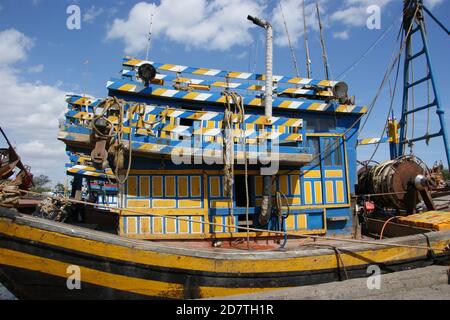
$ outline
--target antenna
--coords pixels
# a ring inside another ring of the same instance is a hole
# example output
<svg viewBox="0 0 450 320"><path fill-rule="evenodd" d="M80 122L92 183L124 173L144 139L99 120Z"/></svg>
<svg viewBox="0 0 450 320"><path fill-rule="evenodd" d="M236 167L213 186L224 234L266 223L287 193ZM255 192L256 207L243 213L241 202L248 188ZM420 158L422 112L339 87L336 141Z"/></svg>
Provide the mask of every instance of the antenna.
<svg viewBox="0 0 450 320"><path fill-rule="evenodd" d="M150 26L148 35L148 39L146 54L146 61L148 61L149 52L151 45L152 36L153 20L154 13L152 11L150 18Z"/></svg>
<svg viewBox="0 0 450 320"><path fill-rule="evenodd" d="M309 49L308 38L308 32L307 28L306 17L305 0L303 0L303 7L302 5L303 10L303 14L304 34L304 42L305 44L306 58L307 74L308 78L311 78L311 62Z"/></svg>
<svg viewBox="0 0 450 320"><path fill-rule="evenodd" d="M330 76L328 60L325 44L323 34L323 26L321 20L319 4L319 0L317 0L316 3L316 7L318 20L320 32L320 38L322 49L322 54L325 71L326 80L330 80Z"/></svg>

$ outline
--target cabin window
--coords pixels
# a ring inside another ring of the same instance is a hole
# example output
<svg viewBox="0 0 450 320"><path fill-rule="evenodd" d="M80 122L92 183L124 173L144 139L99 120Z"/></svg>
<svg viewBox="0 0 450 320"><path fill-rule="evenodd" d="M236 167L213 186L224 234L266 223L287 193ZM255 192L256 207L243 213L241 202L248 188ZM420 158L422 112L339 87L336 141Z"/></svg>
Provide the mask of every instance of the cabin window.
<svg viewBox="0 0 450 320"><path fill-rule="evenodd" d="M185 126L192 127L194 123L194 120L193 119L181 118L180 119L180 124L181 126Z"/></svg>
<svg viewBox="0 0 450 320"><path fill-rule="evenodd" d="M308 140L309 147L313 149L313 160L311 163L312 166L318 166L320 161L320 155L319 157L320 149L320 142L319 137L309 137Z"/></svg>
<svg viewBox="0 0 450 320"><path fill-rule="evenodd" d="M324 163L325 166L342 166L341 140L338 138L323 138Z"/></svg>
<svg viewBox="0 0 450 320"><path fill-rule="evenodd" d="M308 131L317 132L328 132L332 131L336 129L336 122L334 118L319 116L303 115L305 116L302 116L306 124L306 128Z"/></svg>

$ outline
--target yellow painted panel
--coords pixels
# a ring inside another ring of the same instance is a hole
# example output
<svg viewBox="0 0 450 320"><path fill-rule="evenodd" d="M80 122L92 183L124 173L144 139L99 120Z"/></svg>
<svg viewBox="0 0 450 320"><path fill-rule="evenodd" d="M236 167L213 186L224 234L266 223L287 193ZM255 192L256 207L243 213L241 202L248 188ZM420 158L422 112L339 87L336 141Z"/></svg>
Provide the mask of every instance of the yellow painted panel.
<svg viewBox="0 0 450 320"><path fill-rule="evenodd" d="M188 197L188 177L186 176L181 176L179 177L178 178L178 186L177 184L178 190L178 197Z"/></svg>
<svg viewBox="0 0 450 320"><path fill-rule="evenodd" d="M154 208L175 208L176 206L176 200L160 199L156 199L152 201L153 207Z"/></svg>
<svg viewBox="0 0 450 320"><path fill-rule="evenodd" d="M128 200L127 203L127 207L132 208L148 208L149 206L149 200Z"/></svg>
<svg viewBox="0 0 450 320"><path fill-rule="evenodd" d="M312 178L321 178L321 171L319 170L308 170L304 172L304 177L307 178L311 179Z"/></svg>
<svg viewBox="0 0 450 320"><path fill-rule="evenodd" d="M256 176L255 179L255 188L256 196L262 196L263 188L263 180L261 176Z"/></svg>
<svg viewBox="0 0 450 320"><path fill-rule="evenodd" d="M142 234L146 234L150 233L150 218L148 217L141 217L140 220L140 226L141 232Z"/></svg>
<svg viewBox="0 0 450 320"><path fill-rule="evenodd" d="M178 220L179 228L179 233L181 234L185 234L189 233L189 221L182 220ZM187 218L189 217L185 217L183 218Z"/></svg>
<svg viewBox="0 0 450 320"><path fill-rule="evenodd" d="M300 229L307 229L307 215L303 214L299 215L297 215L297 228Z"/></svg>
<svg viewBox="0 0 450 320"><path fill-rule="evenodd" d="M152 228L153 234L162 234L163 232L163 228L162 217L153 217L152 220Z"/></svg>
<svg viewBox="0 0 450 320"><path fill-rule="evenodd" d="M137 177L135 176L130 176L127 181L127 193L129 197L136 197L137 195Z"/></svg>
<svg viewBox="0 0 450 320"><path fill-rule="evenodd" d="M195 221L201 222L202 221L202 217L192 216L190 217L192 221L191 222L191 227L192 233L202 233L202 224L200 223L196 223Z"/></svg>
<svg viewBox="0 0 450 320"><path fill-rule="evenodd" d="M299 197L290 197L292 198L288 198L288 201L289 205L293 205L296 206L301 205L301 198ZM285 205L284 201L283 203L282 201L283 205Z"/></svg>
<svg viewBox="0 0 450 320"><path fill-rule="evenodd" d="M156 176L152 177L152 191L153 197L161 197L163 196L162 189L162 176Z"/></svg>
<svg viewBox="0 0 450 320"><path fill-rule="evenodd" d="M214 216L214 223L220 224L224 224L223 221L222 216ZM214 232L219 233L223 232L223 227L219 225L214 225Z"/></svg>
<svg viewBox="0 0 450 320"><path fill-rule="evenodd" d="M236 218L229 216L226 220L226 224L229 226L235 226L235 220ZM226 228L227 232L237 232L237 231L235 227L228 227L230 228Z"/></svg>
<svg viewBox="0 0 450 320"><path fill-rule="evenodd" d="M295 216L291 214L286 220L286 229L289 230L294 230L295 228Z"/></svg>
<svg viewBox="0 0 450 320"><path fill-rule="evenodd" d="M323 201L322 196L322 182L320 181L316 181L314 182L315 196L315 203L318 204L322 204Z"/></svg>
<svg viewBox="0 0 450 320"><path fill-rule="evenodd" d="M230 203L230 201L228 200L221 200L223 201L217 200L219 201L211 201L211 208L228 208Z"/></svg>
<svg viewBox="0 0 450 320"><path fill-rule="evenodd" d="M337 181L336 184L336 190L337 202L340 203L341 203L345 202L344 193L344 186L343 181Z"/></svg>
<svg viewBox="0 0 450 320"><path fill-rule="evenodd" d="M312 186L310 181L306 181L305 183L304 181L305 197L305 204L312 204Z"/></svg>
<svg viewBox="0 0 450 320"><path fill-rule="evenodd" d="M191 180L191 196L196 197L200 197L201 195L201 182L200 177L196 176L190 178Z"/></svg>
<svg viewBox="0 0 450 320"><path fill-rule="evenodd" d="M210 196L213 197L219 197L220 195L220 187L219 183L220 181L219 177L210 177Z"/></svg>
<svg viewBox="0 0 450 320"><path fill-rule="evenodd" d="M150 196L150 192L149 177L147 176L143 176L141 177L140 178L140 196L143 197L148 197Z"/></svg>
<svg viewBox="0 0 450 320"><path fill-rule="evenodd" d="M325 177L328 178L342 178L343 176L343 171L341 170L326 170L325 173Z"/></svg>
<svg viewBox="0 0 450 320"><path fill-rule="evenodd" d="M279 177L280 191L284 194L286 195L289 194L289 188L288 177L289 176L283 175Z"/></svg>
<svg viewBox="0 0 450 320"><path fill-rule="evenodd" d="M201 200L178 200L178 207L181 208L201 208L202 204Z"/></svg>
<svg viewBox="0 0 450 320"><path fill-rule="evenodd" d="M165 221L166 233L176 233L176 222L178 222L174 219L166 218Z"/></svg>
<svg viewBox="0 0 450 320"><path fill-rule="evenodd" d="M175 177L173 176L169 176L165 177L165 196L168 197L174 197L175 195Z"/></svg>
<svg viewBox="0 0 450 320"><path fill-rule="evenodd" d="M326 199L327 203L334 203L334 192L333 181L326 181Z"/></svg>
<svg viewBox="0 0 450 320"><path fill-rule="evenodd" d="M291 175L290 177L291 183L291 194L296 195L300 195L301 193L300 180L299 176L295 176Z"/></svg>
<svg viewBox="0 0 450 320"><path fill-rule="evenodd" d="M137 218L135 217L128 217L127 220L127 233L130 234L136 234L137 232Z"/></svg>

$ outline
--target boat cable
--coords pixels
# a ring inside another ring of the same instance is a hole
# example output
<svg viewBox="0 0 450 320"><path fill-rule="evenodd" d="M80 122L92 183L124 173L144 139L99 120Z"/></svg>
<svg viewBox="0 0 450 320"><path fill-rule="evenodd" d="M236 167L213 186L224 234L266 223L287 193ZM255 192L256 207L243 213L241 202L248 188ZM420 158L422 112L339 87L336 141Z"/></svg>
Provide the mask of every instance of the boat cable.
<svg viewBox="0 0 450 320"><path fill-rule="evenodd" d="M375 96L372 100L368 107L368 112L360 115L341 135L342 139L346 141L348 140L346 136L356 127L360 122L363 117L367 116L362 126L360 127L359 132L363 130L380 96L382 91L389 79L392 72L394 68L398 62L402 54L406 41L403 41L402 47L397 54L393 54L392 58L393 60L390 65L388 65L383 78ZM338 149L344 143L336 139L336 141L326 146L323 151L320 152L313 156L312 162L322 159L323 156ZM314 169L316 166L314 168L310 168L300 173L301 177L302 176ZM412 23L407 33L411 32ZM287 173L292 173L296 172L296 170L292 170ZM417 7L415 15L417 14L418 10Z"/></svg>
<svg viewBox="0 0 450 320"><path fill-rule="evenodd" d="M342 80L346 78L347 74L355 69L361 62L367 58L367 57L387 35L393 28L396 23L397 23L398 19L396 17L384 31L364 52L355 62L338 75L336 79L338 80Z"/></svg>
<svg viewBox="0 0 450 320"><path fill-rule="evenodd" d="M385 229L389 223L393 220L399 218L396 216L394 216L385 221L381 230L379 240L382 240L383 238L384 233Z"/></svg>
<svg viewBox="0 0 450 320"><path fill-rule="evenodd" d="M400 49L396 55L394 53L391 59L392 63L390 67L387 69L384 77L380 87L377 92L377 93L368 110L367 114L363 114L360 118L366 115L368 115L359 130L360 133L364 129L370 118L370 116L378 99L392 72L394 67L399 61L404 49L406 46L408 37L412 30L413 24L412 21L405 36L401 44ZM419 8L417 7L413 17L416 17L418 12L419 12ZM381 141L377 142L381 144ZM402 30L400 27L400 32Z"/></svg>
<svg viewBox="0 0 450 320"><path fill-rule="evenodd" d="M287 38L289 47L290 49L291 57L293 61L294 66L297 78L300 78L300 76L297 61L294 49L292 44L291 39L289 32L282 5L282 0L279 1L279 6L283 21Z"/></svg>
<svg viewBox="0 0 450 320"><path fill-rule="evenodd" d="M397 90L398 81L399 77L400 65L400 59L398 59L397 68L394 84L394 87L392 91L391 89L390 100L390 104L389 109L387 113L387 116L383 130L379 140L376 144L375 148L371 156L367 162L371 162L374 158L380 147L382 139L381 139L385 134L388 128L388 124L389 118L393 110L394 106L394 102Z"/></svg>
<svg viewBox="0 0 450 320"><path fill-rule="evenodd" d="M249 194L248 175L248 170L247 147L246 130L247 128L245 122L245 110L244 101L243 97L234 92L230 92L233 98L239 109L240 117L241 138L241 142L243 150L244 162L244 173L246 197L246 209L245 213L246 217L246 227L248 228L250 227L249 216L250 198ZM250 237L249 230L247 230L247 248L250 249Z"/></svg>
<svg viewBox="0 0 450 320"><path fill-rule="evenodd" d="M225 90L223 92L226 98L226 108L224 112L224 119L223 124L225 132L223 143L224 143L224 150L223 154L224 162L224 194L229 196L228 206L230 214L232 221L234 221L233 191L234 181L234 156L235 158L234 149L234 114L231 109L231 101L233 101L233 97L229 91ZM230 229L230 234L234 233L232 229ZM236 103L235 106L236 109Z"/></svg>
<svg viewBox="0 0 450 320"><path fill-rule="evenodd" d="M161 214L152 212L148 214L151 216L158 217L179 221L183 221L211 226L218 226L224 228L246 230L259 233L266 233L282 235L283 236L296 237L304 239L321 240L352 243L357 244L365 244L388 247L400 247L405 248L426 250L429 251L450 252L450 243L447 243L445 247L442 248L432 247L427 240L428 246L410 245L392 242L381 242L365 240L352 239L313 235L301 234L263 229L255 228L248 228L240 226L234 226L226 224L194 220L194 219ZM71 199L67 197L67 201L77 204L80 204L92 206L99 208L106 208L106 206L79 200ZM47 197L55 198L55 196L51 196L27 190L18 189L25 194L34 195L46 198ZM117 210L121 216L123 212L139 214L143 213L140 211L119 207L114 210Z"/></svg>

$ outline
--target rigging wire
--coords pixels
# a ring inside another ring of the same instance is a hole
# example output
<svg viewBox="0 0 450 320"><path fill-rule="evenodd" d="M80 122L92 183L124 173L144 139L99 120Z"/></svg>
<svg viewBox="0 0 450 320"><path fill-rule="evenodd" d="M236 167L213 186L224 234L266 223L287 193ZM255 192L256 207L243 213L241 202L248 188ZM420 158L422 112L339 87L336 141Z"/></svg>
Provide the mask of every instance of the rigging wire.
<svg viewBox="0 0 450 320"><path fill-rule="evenodd" d="M291 39L289 32L282 5L282 0L280 0L279 3L279 5L282 17L284 24L285 30L287 37L290 50L292 59L294 66L297 78L299 78L300 77L299 72L297 61L294 49L292 44Z"/></svg>
<svg viewBox="0 0 450 320"><path fill-rule="evenodd" d="M375 96L369 105L368 110L366 114L361 114L354 122L341 136L344 140L348 140L347 134L355 128L364 116L367 116L362 126L359 131L363 130L365 125L366 125L369 117L375 106L382 91L389 79L392 72L396 65L399 61L405 46L406 46L406 38L402 41L402 45L397 55L393 54L391 64L387 68L384 76ZM336 139L336 141L324 148L324 150L314 156L311 162L321 159L324 155L336 150L344 143ZM306 170L300 173L301 176L309 172L314 169L317 165L315 167ZM407 33L408 36L411 31L412 26L412 22ZM402 34L402 28L400 28L398 39ZM292 170L287 173L292 173L296 170ZM417 9L414 15L416 15L418 11L418 7ZM355 131L352 135L357 133Z"/></svg>
<svg viewBox="0 0 450 320"><path fill-rule="evenodd" d="M400 65L400 59L398 59L397 67L396 76L394 83L394 88L392 92L390 92L391 97L389 110L387 114L387 117L383 131L380 137L384 136L388 127L388 124L389 118L393 110L394 101L396 94L397 86L399 77ZM369 157L369 162L372 161L376 154L381 144L381 138L376 145L376 146L370 158Z"/></svg>
<svg viewBox="0 0 450 320"><path fill-rule="evenodd" d="M417 7L413 17L413 18L407 32L405 36L401 33L402 37L402 39L400 49L395 60L394 64L397 63L397 73L395 82L397 83L398 79L400 62L400 58L405 47L407 43L409 35L412 29L414 19L417 14L418 10L418 8ZM391 112L392 111L394 98L392 98L391 101L390 109L388 113L388 117L386 121L384 129L382 134L381 136L382 138L387 128L387 121ZM371 157L370 161L373 160L373 159L375 155L378 150L381 143L381 138L377 143L374 151ZM368 112L367 117L361 129L362 130L367 123L368 120L370 116L371 110L374 108L370 108L370 112ZM394 91L394 96L395 94L396 86L395 84ZM401 26L400 31L400 33L402 31L402 27ZM382 92L379 90L378 94ZM389 76L390 78L390 74L389 72Z"/></svg>
<svg viewBox="0 0 450 320"><path fill-rule="evenodd" d="M352 71L366 58L367 58L368 54L372 52L376 47L387 35L392 29L396 23L398 19L393 19L392 23L389 26L369 47L353 64L348 67L340 74L337 77L338 80L342 80L346 78L347 74Z"/></svg>

